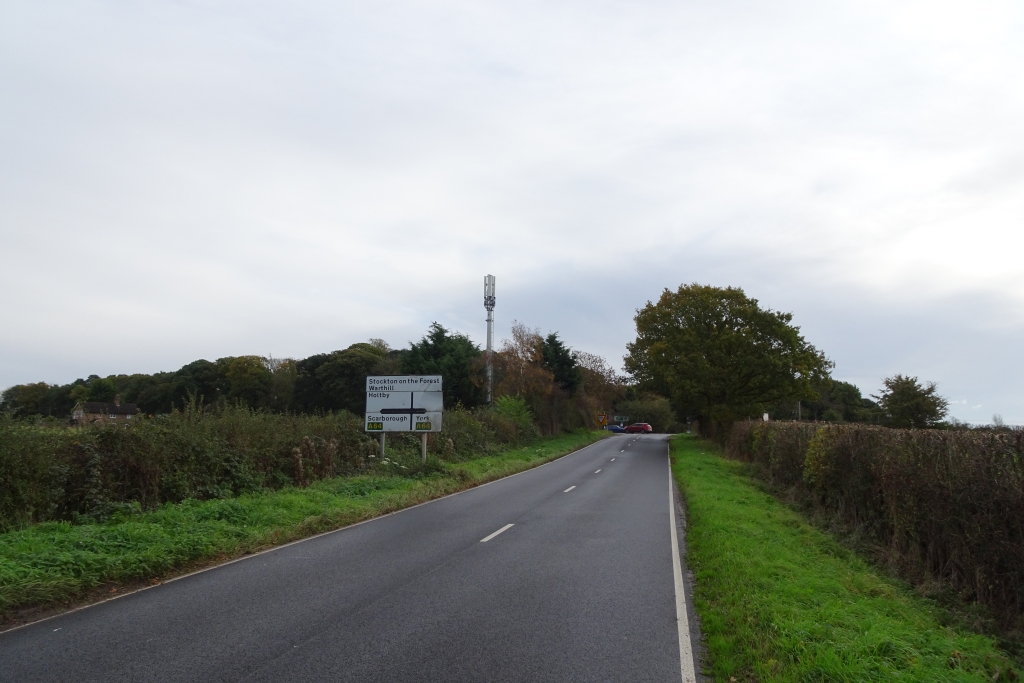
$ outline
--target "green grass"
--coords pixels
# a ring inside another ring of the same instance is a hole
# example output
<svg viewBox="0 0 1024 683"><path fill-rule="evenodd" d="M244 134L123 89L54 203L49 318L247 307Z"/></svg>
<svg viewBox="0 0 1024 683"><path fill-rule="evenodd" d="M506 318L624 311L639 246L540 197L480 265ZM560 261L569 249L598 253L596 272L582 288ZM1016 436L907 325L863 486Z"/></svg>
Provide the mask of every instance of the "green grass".
<svg viewBox="0 0 1024 683"><path fill-rule="evenodd" d="M716 681L974 681L1017 680L1011 661L988 637L951 627L947 615L932 602L917 596L864 561L763 490L744 474L744 464L719 457L707 443L685 435L672 440L673 470L686 498L688 559L695 574L695 605L701 620L709 660L706 667Z"/></svg>
<svg viewBox="0 0 1024 683"><path fill-rule="evenodd" d="M431 475L416 479L383 473L323 480L304 488L292 488L225 499L184 502L141 513L117 516L105 523L76 525L65 522L49 522L0 535L0 621L13 621L28 608L52 607L99 596L99 591L116 592L120 586L161 577L361 521L528 469L577 449L600 438L601 433L581 432L541 439L532 445L455 464L441 463Z"/></svg>

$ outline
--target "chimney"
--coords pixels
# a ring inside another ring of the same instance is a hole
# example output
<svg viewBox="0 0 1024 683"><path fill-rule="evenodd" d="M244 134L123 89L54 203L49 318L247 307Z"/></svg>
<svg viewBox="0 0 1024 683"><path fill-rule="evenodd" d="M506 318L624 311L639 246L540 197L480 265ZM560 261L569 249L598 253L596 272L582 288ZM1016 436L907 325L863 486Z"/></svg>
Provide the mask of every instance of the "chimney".
<svg viewBox="0 0 1024 683"><path fill-rule="evenodd" d="M114 400L114 405L116 406L120 406L120 397L119 395L115 395Z"/></svg>

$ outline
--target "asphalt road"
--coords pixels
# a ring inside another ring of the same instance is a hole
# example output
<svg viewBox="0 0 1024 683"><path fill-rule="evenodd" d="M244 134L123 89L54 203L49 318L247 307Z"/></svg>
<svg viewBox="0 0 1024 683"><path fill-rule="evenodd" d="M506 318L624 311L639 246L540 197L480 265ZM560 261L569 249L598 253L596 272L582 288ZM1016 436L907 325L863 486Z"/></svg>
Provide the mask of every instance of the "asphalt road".
<svg viewBox="0 0 1024 683"><path fill-rule="evenodd" d="M0 681L140 682L145 681L345 681L398 683L408 681L682 681L689 675L687 657L695 638L678 627L686 622L672 547L673 505L665 436L617 435L539 468L424 505L264 553L0 635Z"/></svg>

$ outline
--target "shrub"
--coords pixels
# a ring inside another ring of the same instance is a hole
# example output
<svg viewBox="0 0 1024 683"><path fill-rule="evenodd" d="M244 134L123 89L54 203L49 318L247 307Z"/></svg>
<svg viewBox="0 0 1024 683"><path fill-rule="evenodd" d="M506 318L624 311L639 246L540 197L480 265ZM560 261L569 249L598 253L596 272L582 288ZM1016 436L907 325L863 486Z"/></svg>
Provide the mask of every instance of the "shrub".
<svg viewBox="0 0 1024 683"><path fill-rule="evenodd" d="M486 421L501 439L510 443L528 443L539 436L539 432L535 424L533 414L524 398L516 396L502 396L495 399L493 409L479 413L481 418Z"/></svg>
<svg viewBox="0 0 1024 683"><path fill-rule="evenodd" d="M493 411L494 413L511 419L519 428L525 432L534 431L533 416L526 402L522 397L516 396L500 396L494 400Z"/></svg>
<svg viewBox="0 0 1024 683"><path fill-rule="evenodd" d="M457 461L465 459L474 454L484 454L490 452L493 446L498 445L498 440L493 430L471 412L466 410L458 408L444 413L443 426L441 433L446 440L450 439L453 444L453 449L449 456L450 460Z"/></svg>

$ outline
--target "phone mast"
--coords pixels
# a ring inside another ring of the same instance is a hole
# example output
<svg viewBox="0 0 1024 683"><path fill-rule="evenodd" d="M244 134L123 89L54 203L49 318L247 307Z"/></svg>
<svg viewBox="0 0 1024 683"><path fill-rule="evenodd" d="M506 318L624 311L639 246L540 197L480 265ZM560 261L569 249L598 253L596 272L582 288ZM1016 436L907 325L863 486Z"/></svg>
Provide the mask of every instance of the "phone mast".
<svg viewBox="0 0 1024 683"><path fill-rule="evenodd" d="M486 275L484 281L484 305L487 312L486 366L487 380L487 401L490 405L492 401L493 377L493 365L492 361L493 351L493 312L495 305L495 276L491 275Z"/></svg>

